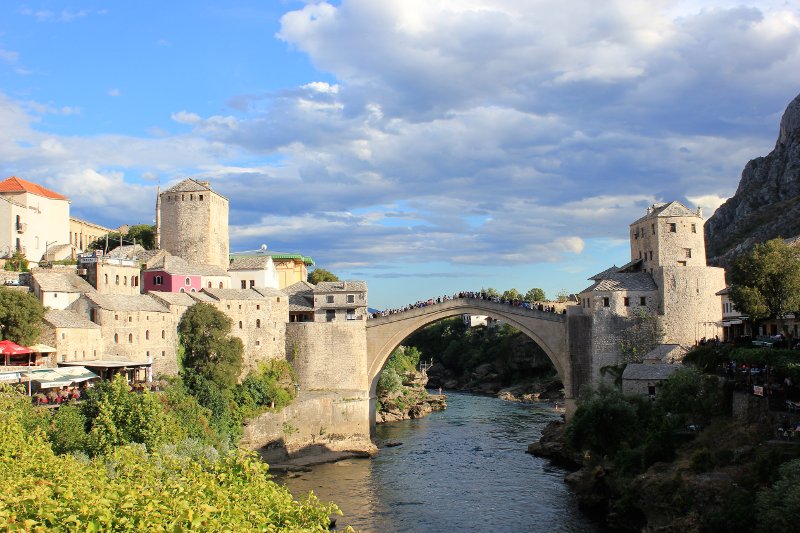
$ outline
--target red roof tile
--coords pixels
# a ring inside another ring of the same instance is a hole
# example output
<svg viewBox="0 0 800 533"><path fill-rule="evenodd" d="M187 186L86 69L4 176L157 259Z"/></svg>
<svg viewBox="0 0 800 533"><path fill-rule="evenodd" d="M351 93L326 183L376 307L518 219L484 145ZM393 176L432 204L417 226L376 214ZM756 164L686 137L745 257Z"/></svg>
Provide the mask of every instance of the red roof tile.
<svg viewBox="0 0 800 533"><path fill-rule="evenodd" d="M15 176L12 176L1 182L0 183L0 193L7 192L26 192L48 198L62 200L68 200L68 198L60 194L34 183L22 179Z"/></svg>

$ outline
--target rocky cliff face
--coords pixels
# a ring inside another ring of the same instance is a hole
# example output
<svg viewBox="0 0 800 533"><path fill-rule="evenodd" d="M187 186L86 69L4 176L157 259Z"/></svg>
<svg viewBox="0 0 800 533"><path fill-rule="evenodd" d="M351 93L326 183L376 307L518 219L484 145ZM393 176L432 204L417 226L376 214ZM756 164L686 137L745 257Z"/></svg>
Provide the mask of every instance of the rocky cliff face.
<svg viewBox="0 0 800 533"><path fill-rule="evenodd" d="M766 156L752 160L744 167L736 194L722 205L705 224L707 255L710 263L725 266L737 255L749 249L753 244L777 237L789 238L800 235L800 94L788 106L781 120L779 136L774 150Z"/></svg>

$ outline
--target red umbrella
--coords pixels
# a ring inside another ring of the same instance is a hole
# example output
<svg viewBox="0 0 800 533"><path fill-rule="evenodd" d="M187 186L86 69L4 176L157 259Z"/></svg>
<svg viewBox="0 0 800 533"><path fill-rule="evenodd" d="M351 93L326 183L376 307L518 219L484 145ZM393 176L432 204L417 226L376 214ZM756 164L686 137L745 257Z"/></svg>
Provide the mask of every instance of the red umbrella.
<svg viewBox="0 0 800 533"><path fill-rule="evenodd" d="M0 341L0 354L5 355L5 363L8 367L8 356L13 355L31 354L33 352L29 348L19 345L9 340Z"/></svg>

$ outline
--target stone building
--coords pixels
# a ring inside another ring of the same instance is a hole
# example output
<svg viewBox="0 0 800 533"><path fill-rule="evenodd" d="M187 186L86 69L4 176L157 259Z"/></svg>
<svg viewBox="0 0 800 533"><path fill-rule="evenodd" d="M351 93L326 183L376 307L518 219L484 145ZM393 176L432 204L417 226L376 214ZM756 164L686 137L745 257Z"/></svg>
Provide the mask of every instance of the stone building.
<svg viewBox="0 0 800 533"><path fill-rule="evenodd" d="M367 320L367 287L364 281L337 281L335 282L320 282L313 289L314 302L315 322L323 322L361 320Z"/></svg>
<svg viewBox="0 0 800 533"><path fill-rule="evenodd" d="M51 362L53 367L57 363L77 361L94 360L104 357L104 348L100 325L89 320L86 316L70 310L48 310L45 315L39 341L53 347L56 351Z"/></svg>
<svg viewBox="0 0 800 533"><path fill-rule="evenodd" d="M254 289L212 289L203 289L201 297L208 297L213 305L232 319L231 334L241 339L244 346L244 362L243 375L263 361L286 358L286 325L289 315L289 306L288 295L282 291L268 288Z"/></svg>
<svg viewBox="0 0 800 533"><path fill-rule="evenodd" d="M75 301L83 294L96 292L94 288L85 280L76 274L74 270L55 270L38 268L31 272L31 288L33 293L41 302L47 308L63 310Z"/></svg>
<svg viewBox="0 0 800 533"><path fill-rule="evenodd" d="M227 199L211 189L209 182L191 179L185 179L176 185L159 194L157 202L157 225L158 247L190 263L214 265L227 270L229 263L229 204Z"/></svg>
<svg viewBox="0 0 800 533"><path fill-rule="evenodd" d="M68 308L100 326L104 355L140 363L152 363L152 370L154 375L164 374L175 375L178 369L176 356L177 336L175 317L168 307L153 297L144 294L132 295L98 294L84 294Z"/></svg>
<svg viewBox="0 0 800 533"><path fill-rule="evenodd" d="M306 281L300 281L290 286L285 289L289 297L289 322L313 322L315 317L314 300L314 285Z"/></svg>
<svg viewBox="0 0 800 533"><path fill-rule="evenodd" d="M0 183L0 256L9 257L19 250L30 261L37 262L41 260L49 246L70 244L69 225L69 198L39 185L16 177L10 177Z"/></svg>
<svg viewBox="0 0 800 533"><path fill-rule="evenodd" d="M584 314L592 319L592 377L597 378L601 367L619 362L620 352L620 341L625 330L630 327L632 317L643 312L659 321L664 333L663 343L690 346L703 337L712 337L718 332L717 326L722 317L719 297L716 293L725 288L724 269L706 266L703 220L700 211L692 211L678 202L651 206L645 215L630 225L631 261L622 267L613 267L590 278L595 282L578 295L580 305L570 307L569 314Z"/></svg>
<svg viewBox="0 0 800 533"><path fill-rule="evenodd" d="M231 253L229 268L232 277L236 277L240 284L244 278L249 288L250 280L254 280L254 286L257 286L262 279L265 286L269 286L277 280L277 285L273 288L284 289L294 284L308 279L308 267L315 265L312 258L301 254L276 252L269 251L263 249L258 251L238 252ZM265 269L259 265L257 258L262 261L265 257L269 257L274 267L274 274L268 265ZM248 270L255 274L256 269L252 267L257 267L263 273L258 276L248 274ZM241 274L236 272L241 270Z"/></svg>

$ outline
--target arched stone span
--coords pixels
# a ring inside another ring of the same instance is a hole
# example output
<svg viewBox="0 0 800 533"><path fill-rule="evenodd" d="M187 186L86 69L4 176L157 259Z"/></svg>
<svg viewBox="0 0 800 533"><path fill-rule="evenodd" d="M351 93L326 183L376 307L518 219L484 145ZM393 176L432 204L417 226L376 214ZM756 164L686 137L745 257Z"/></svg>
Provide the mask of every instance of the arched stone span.
<svg viewBox="0 0 800 533"><path fill-rule="evenodd" d="M487 315L497 319L501 319L533 339L545 352L556 368L559 377L564 385L566 395L570 398L572 390L572 371L567 338L567 319L566 315L533 310L480 299L459 298L432 305L369 320L366 325L367 335L367 365L371 399L375 398L377 384L380 373L391 354L409 335L427 325L443 319L464 314Z"/></svg>

